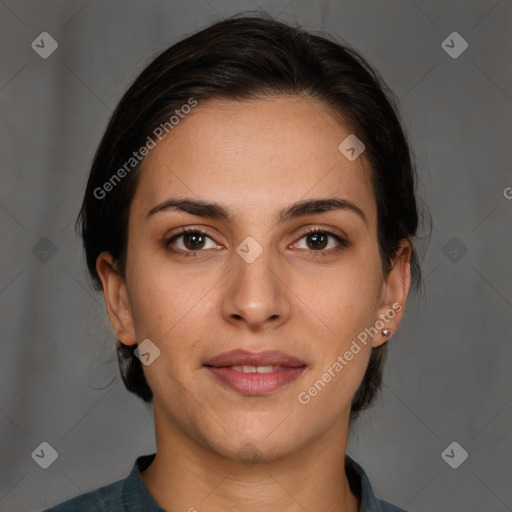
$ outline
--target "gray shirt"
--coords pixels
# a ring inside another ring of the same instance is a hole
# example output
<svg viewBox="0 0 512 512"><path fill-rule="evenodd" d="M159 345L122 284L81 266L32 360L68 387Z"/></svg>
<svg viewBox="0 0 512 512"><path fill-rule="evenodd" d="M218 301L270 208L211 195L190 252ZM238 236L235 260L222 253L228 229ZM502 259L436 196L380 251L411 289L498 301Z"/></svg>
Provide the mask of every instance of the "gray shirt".
<svg viewBox="0 0 512 512"><path fill-rule="evenodd" d="M166 512L156 502L147 489L140 476L140 472L145 470L152 462L156 454L138 456L128 477L90 492L75 497L48 509L42 512ZM403 509L376 498L369 480L362 467L348 456L345 456L345 466L351 489L361 500L359 512L408 512Z"/></svg>

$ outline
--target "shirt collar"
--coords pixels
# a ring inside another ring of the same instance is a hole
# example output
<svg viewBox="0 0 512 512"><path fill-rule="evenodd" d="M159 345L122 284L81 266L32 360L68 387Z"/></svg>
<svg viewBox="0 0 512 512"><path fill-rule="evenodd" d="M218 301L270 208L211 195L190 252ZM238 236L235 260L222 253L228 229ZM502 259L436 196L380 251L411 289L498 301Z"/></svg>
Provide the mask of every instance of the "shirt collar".
<svg viewBox="0 0 512 512"><path fill-rule="evenodd" d="M141 478L140 473L146 469L151 464L157 453L144 455L137 458L129 475L125 480L123 487L123 496L126 509L129 512L166 512L157 503L149 492Z"/></svg>
<svg viewBox="0 0 512 512"><path fill-rule="evenodd" d="M124 482L123 489L123 498L128 512L166 512L157 503L149 492L142 480L140 473L146 469L154 460L156 453L145 455L138 457L132 468L131 472ZM346 454L345 459L345 467L352 492L360 497L360 505L359 512L385 512L385 508L383 508L383 502L376 497L368 477L362 467L350 457Z"/></svg>
<svg viewBox="0 0 512 512"><path fill-rule="evenodd" d="M350 457L346 454L345 459L345 467L351 490L360 497L360 505L359 512L386 512L385 503L377 498L374 492L369 479L362 467Z"/></svg>

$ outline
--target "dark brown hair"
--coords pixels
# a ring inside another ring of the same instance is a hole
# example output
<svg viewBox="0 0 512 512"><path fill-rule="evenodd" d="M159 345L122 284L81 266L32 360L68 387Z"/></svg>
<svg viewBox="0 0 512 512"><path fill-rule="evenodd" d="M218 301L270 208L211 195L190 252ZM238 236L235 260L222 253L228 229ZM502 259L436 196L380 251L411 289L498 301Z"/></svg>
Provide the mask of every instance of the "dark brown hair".
<svg viewBox="0 0 512 512"><path fill-rule="evenodd" d="M96 268L96 259L103 250L110 251L124 276L126 259L129 209L137 185L140 164L135 165L109 188L108 193L98 193L117 171L122 168L155 131L193 97L198 103L214 97L241 101L272 95L306 95L322 102L336 114L342 116L366 146L364 154L370 164L378 218L378 241L384 275L388 274L401 239L411 240L416 234L419 219L415 185L415 172L408 143L398 113L397 102L383 81L364 59L346 44L281 23L268 16L236 16L216 23L176 43L157 56L140 74L122 97L111 118L95 155L76 227L83 239L88 269L96 289L101 290L101 283ZM353 399L351 413L352 419L371 402L381 385L386 348L385 344L372 349L369 363L362 382ZM152 400L152 392L145 379L141 363L134 355L135 346L126 346L118 342L117 350L121 374L126 387L147 402ZM417 288L420 281L420 269L414 245L411 258L412 289Z"/></svg>

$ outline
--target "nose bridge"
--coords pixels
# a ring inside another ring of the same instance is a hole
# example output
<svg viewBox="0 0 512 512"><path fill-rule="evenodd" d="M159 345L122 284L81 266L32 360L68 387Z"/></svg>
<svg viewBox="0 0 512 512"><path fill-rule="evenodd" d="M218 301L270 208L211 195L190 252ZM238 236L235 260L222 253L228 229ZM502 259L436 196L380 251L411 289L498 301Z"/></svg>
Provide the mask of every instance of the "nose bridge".
<svg viewBox="0 0 512 512"><path fill-rule="evenodd" d="M225 297L224 312L227 320L242 319L254 328L270 319L283 319L288 313L289 308L287 304L286 291L280 277L278 268L279 260L272 252L272 240L267 236L262 244L253 237L249 236L244 239L236 248L232 256L232 272L229 273L231 282Z"/></svg>
<svg viewBox="0 0 512 512"><path fill-rule="evenodd" d="M236 256L233 254L234 264L234 271L237 287L240 291L246 294L253 295L253 300L260 300L259 294L266 293L265 297L269 299L268 293L273 291L275 286L276 272L274 268L276 264L276 259L272 253L272 244L269 236L261 245L254 237L248 236L236 248Z"/></svg>

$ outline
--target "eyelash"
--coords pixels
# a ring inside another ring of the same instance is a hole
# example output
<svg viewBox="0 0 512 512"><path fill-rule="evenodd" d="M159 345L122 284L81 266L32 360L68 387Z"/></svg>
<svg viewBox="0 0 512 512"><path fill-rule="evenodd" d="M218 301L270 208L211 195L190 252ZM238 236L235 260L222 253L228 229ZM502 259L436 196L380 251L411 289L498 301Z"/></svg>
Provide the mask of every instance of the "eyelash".
<svg viewBox="0 0 512 512"><path fill-rule="evenodd" d="M181 236L185 234L196 234L205 236L213 240L213 237L208 232L200 230L196 228L182 228L180 231L164 241L164 247L170 250L171 252L184 255L186 257L195 257L199 255L204 251L209 249L201 249L194 251L189 250L185 251L178 249L178 250L170 248L171 244ZM350 246L349 242L341 236L331 231L316 227L304 232L299 239L299 241L308 235L318 233L327 235L335 239L339 243L339 247L333 250L337 252ZM308 250L308 252L315 256L324 256L334 249L329 250Z"/></svg>

